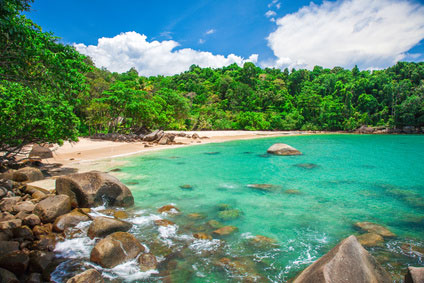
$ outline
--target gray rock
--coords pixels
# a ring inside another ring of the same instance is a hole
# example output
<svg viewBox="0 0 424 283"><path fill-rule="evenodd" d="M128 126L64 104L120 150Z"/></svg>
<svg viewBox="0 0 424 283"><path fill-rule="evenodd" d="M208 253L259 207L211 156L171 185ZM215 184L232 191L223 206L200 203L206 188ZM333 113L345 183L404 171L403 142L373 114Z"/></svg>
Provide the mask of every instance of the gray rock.
<svg viewBox="0 0 424 283"><path fill-rule="evenodd" d="M286 156L293 155L301 155L302 153L298 150L286 144L281 143L277 143L268 148L267 152L271 154Z"/></svg>
<svg viewBox="0 0 424 283"><path fill-rule="evenodd" d="M126 232L131 229L132 225L132 224L124 221L112 218L106 217L98 217L94 219L94 220L90 225L88 230L87 235L92 239L96 237L104 237L115 232Z"/></svg>
<svg viewBox="0 0 424 283"><path fill-rule="evenodd" d="M60 177L56 180L56 193L60 195L61 194L68 195L71 199L72 207L93 207L105 204L112 206L117 206L128 207L134 205L134 199L129 189L117 179L109 174L97 171L89 171L91 172L73 174Z"/></svg>
<svg viewBox="0 0 424 283"><path fill-rule="evenodd" d="M145 136L144 136L143 140L146 141L152 142L153 141L160 140L164 134L165 133L161 130L156 130L151 133Z"/></svg>
<svg viewBox="0 0 424 283"><path fill-rule="evenodd" d="M391 277L367 251L360 245L355 236L350 236L342 241L335 247L326 254L304 270L293 282L296 283L307 283L336 282L352 282L361 283L372 282L387 283L392 282Z"/></svg>
<svg viewBox="0 0 424 283"><path fill-rule="evenodd" d="M405 283L424 283L424 267L408 267L408 270L406 275L405 276Z"/></svg>
<svg viewBox="0 0 424 283"><path fill-rule="evenodd" d="M57 195L55 196L48 197L37 204L34 209L34 213L38 216L43 223L47 223L52 222L58 217L71 211L71 205L69 196L65 195Z"/></svg>
<svg viewBox="0 0 424 283"><path fill-rule="evenodd" d="M33 145L32 149L29 154L29 157L39 157L43 159L50 158L54 157L53 156L52 152L48 147L44 147L37 144Z"/></svg>

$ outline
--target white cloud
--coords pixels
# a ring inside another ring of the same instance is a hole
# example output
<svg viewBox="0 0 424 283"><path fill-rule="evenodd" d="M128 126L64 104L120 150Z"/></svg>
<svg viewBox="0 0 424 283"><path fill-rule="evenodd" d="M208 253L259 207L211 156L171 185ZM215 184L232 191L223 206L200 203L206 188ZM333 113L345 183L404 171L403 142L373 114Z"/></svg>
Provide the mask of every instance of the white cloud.
<svg viewBox="0 0 424 283"><path fill-rule="evenodd" d="M105 67L109 70L115 72L123 72L128 71L131 67L135 67L140 75L148 76L155 75L171 75L185 71L193 64L199 65L201 67L208 67L217 68L235 63L241 66L246 62L258 63L258 54L252 54L249 58L245 59L239 56L232 54L227 56L219 55L215 55L209 52L198 51L188 48L173 50L180 44L172 40L147 42L147 37L136 32L126 32L111 38L100 38L97 45L74 44L75 48L81 53L91 57L97 67Z"/></svg>
<svg viewBox="0 0 424 283"><path fill-rule="evenodd" d="M272 2L268 4L268 6L269 8L273 6L274 5L278 4L278 2L277 4L278 0L272 0Z"/></svg>
<svg viewBox="0 0 424 283"><path fill-rule="evenodd" d="M205 40L203 39L199 39L199 44L204 44L205 42Z"/></svg>
<svg viewBox="0 0 424 283"><path fill-rule="evenodd" d="M281 7L281 3L278 3L275 5L277 9L280 9Z"/></svg>
<svg viewBox="0 0 424 283"><path fill-rule="evenodd" d="M213 34L217 31L215 29L211 29L207 31L206 32L207 35Z"/></svg>
<svg viewBox="0 0 424 283"><path fill-rule="evenodd" d="M424 6L407 1L391 0L344 0L346 1L330 2L325 1L322 5L311 4L302 8L298 12L287 15L277 20L277 29L268 36L268 44L278 59L273 65L279 67L302 67L311 68L315 65L320 65L326 67L340 66L345 67L351 67L356 64L362 68L383 68L393 64L404 58L407 51L420 42L424 37Z"/></svg>
<svg viewBox="0 0 424 283"><path fill-rule="evenodd" d="M270 10L266 12L265 15L265 16L269 18L270 17L276 16L276 12L271 10Z"/></svg>

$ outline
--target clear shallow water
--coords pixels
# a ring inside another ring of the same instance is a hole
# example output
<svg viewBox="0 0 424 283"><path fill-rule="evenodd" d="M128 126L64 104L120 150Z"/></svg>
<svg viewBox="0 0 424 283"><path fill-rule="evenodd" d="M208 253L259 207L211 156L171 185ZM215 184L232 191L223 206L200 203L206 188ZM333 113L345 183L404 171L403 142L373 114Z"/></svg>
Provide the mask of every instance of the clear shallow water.
<svg viewBox="0 0 424 283"><path fill-rule="evenodd" d="M135 198L136 205L129 220L134 224L132 231L161 261L158 272L146 274L138 272L135 262L109 270L104 270L111 278L118 277L133 281L161 281L164 276L170 276L177 282L235 282L254 277L265 282L279 282L288 280L333 247L342 239L352 234L360 234L352 225L359 220L383 224L398 236L385 242L383 247L369 249L397 279L407 265L424 266L420 253L405 249L405 242L422 249L424 244L424 136L315 135L262 139L203 145L162 151L124 159L128 162L119 174L119 178L130 187ZM235 225L239 230L235 234L210 241L193 239L192 234L198 232L210 233L214 230L205 223L210 220L217 220L226 225ZM268 147L277 142L288 143L303 152L302 156L274 156L265 154ZM226 204L241 212L240 217L232 220L220 219L218 205ZM75 269L87 267L87 253L79 253L74 239L64 250L76 250ZM156 209L171 202L183 212L179 216L160 215ZM251 237L261 235L274 239L276 244L261 246L252 244ZM166 218L174 221L177 225L157 228L152 220ZM267 191L250 188L248 184L270 184L275 185ZM93 243L81 237L79 244L89 251ZM223 269L219 262L225 256L233 262ZM200 213L206 218L194 220L187 216L191 213ZM65 267L56 271L57 279L67 273ZM186 184L192 186L193 190L185 190L179 187Z"/></svg>

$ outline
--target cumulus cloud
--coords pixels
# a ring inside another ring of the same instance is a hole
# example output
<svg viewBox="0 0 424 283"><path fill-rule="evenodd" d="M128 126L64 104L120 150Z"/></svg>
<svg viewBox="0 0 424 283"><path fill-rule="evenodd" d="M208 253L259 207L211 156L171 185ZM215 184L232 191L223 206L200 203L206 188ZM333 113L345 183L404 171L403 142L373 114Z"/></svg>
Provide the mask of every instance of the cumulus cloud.
<svg viewBox="0 0 424 283"><path fill-rule="evenodd" d="M265 15L267 17L271 17L276 16L276 12L274 11L270 10L266 12Z"/></svg>
<svg viewBox="0 0 424 283"><path fill-rule="evenodd" d="M198 51L188 48L173 50L180 45L178 42L172 40L147 42L147 37L136 32L126 32L111 38L100 38L97 45L74 44L75 48L81 53L91 57L97 67L104 67L113 72L123 72L128 71L131 67L135 67L140 75L148 76L157 75L173 75L188 70L191 65L195 64L201 67L208 67L217 68L236 63L241 66L246 62L258 63L258 54L253 54L247 59L241 57L233 54L227 56L219 55L215 55L209 52Z"/></svg>
<svg viewBox="0 0 424 283"><path fill-rule="evenodd" d="M301 8L298 12L284 16L276 21L278 28L267 37L268 44L278 59L273 64L277 67L298 67L311 68L315 65L330 67L338 66L351 67L356 64L362 68L383 68L393 64L405 58L407 51L420 42L424 37L424 6L403 0L345 0L334 2L325 2L319 6L312 3L308 6Z"/></svg>
<svg viewBox="0 0 424 283"><path fill-rule="evenodd" d="M207 35L213 34L217 31L215 29L211 29L207 31L206 32Z"/></svg>

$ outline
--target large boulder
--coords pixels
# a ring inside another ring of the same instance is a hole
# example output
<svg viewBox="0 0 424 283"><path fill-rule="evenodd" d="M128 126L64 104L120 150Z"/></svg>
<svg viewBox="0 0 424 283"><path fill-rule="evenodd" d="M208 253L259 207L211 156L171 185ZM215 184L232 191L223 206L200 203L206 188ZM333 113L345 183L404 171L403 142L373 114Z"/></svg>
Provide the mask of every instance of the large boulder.
<svg viewBox="0 0 424 283"><path fill-rule="evenodd" d="M134 199L129 189L117 179L109 174L97 171L89 171L91 172L73 174L60 177L56 180L56 193L61 194L68 195L71 199L72 206L77 207L93 207L105 204L112 206L117 206L128 207L134 205Z"/></svg>
<svg viewBox="0 0 424 283"><path fill-rule="evenodd" d="M53 230L56 232L63 232L66 228L71 227L73 227L77 225L81 222L90 220L89 216L81 212L77 209L75 209L70 212L66 214L62 215L57 218L56 219L53 224Z"/></svg>
<svg viewBox="0 0 424 283"><path fill-rule="evenodd" d="M95 269L89 269L73 277L66 281L66 283L88 283L86 282L93 283L103 283L104 281L100 273Z"/></svg>
<svg viewBox="0 0 424 283"><path fill-rule="evenodd" d="M32 149L29 154L29 157L39 157L43 159L50 158L54 157L53 156L52 151L47 147L41 146L37 144L33 145Z"/></svg>
<svg viewBox="0 0 424 283"><path fill-rule="evenodd" d="M15 241L0 241L0 257L11 252L18 251L19 249L19 242Z"/></svg>
<svg viewBox="0 0 424 283"><path fill-rule="evenodd" d="M107 217L98 217L94 219L94 220L90 225L88 230L87 235L92 239L96 237L104 237L115 232L126 232L131 229L132 225L131 223L116 219Z"/></svg>
<svg viewBox="0 0 424 283"><path fill-rule="evenodd" d="M30 261L29 257L25 252L21 251L14 251L0 257L0 267L8 270L16 274L24 274L28 267Z"/></svg>
<svg viewBox="0 0 424 283"><path fill-rule="evenodd" d="M34 209L34 214L38 216L43 223L49 223L54 221L58 217L71 211L71 205L69 196L65 195L58 195L54 196L48 197L37 204Z"/></svg>
<svg viewBox="0 0 424 283"><path fill-rule="evenodd" d="M91 261L100 265L106 268L112 268L120 264L133 259L137 257L140 253L144 251L144 247L140 243L134 236L126 232L116 232L99 241L92 250L90 256Z"/></svg>
<svg viewBox="0 0 424 283"><path fill-rule="evenodd" d="M405 276L405 283L423 283L424 281L424 267L413 267L409 266L408 269L407 273Z"/></svg>
<svg viewBox="0 0 424 283"><path fill-rule="evenodd" d="M13 180L19 182L32 182L45 179L44 178L44 176L42 172L38 168L30 167L25 167L13 172Z"/></svg>
<svg viewBox="0 0 424 283"><path fill-rule="evenodd" d="M267 152L271 154L286 156L295 155L301 155L302 153L298 150L286 144L281 143L277 143L268 148Z"/></svg>
<svg viewBox="0 0 424 283"><path fill-rule="evenodd" d="M156 130L151 133L145 136L144 136L143 140L146 141L152 142L153 141L160 140L164 134L165 133L161 130Z"/></svg>
<svg viewBox="0 0 424 283"><path fill-rule="evenodd" d="M359 283L364 282L372 282L387 283L392 282L391 277L367 251L360 245L355 236L350 236L342 241L335 247L326 254L304 270L293 282L296 283L305 283L309 282L313 283L330 282L355 282Z"/></svg>

